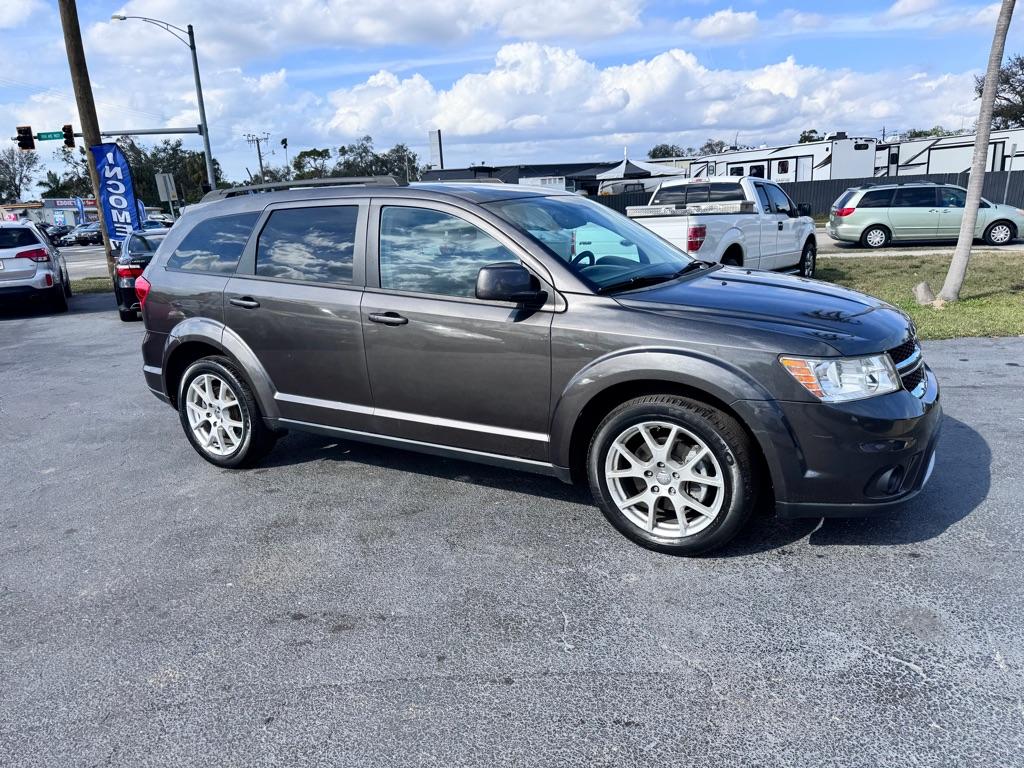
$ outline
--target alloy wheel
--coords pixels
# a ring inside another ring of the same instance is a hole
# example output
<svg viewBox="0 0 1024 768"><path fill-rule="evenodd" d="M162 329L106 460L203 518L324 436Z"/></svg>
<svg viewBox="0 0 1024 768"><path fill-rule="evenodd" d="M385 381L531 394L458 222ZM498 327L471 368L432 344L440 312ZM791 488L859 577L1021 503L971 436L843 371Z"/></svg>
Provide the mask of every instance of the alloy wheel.
<svg viewBox="0 0 1024 768"><path fill-rule="evenodd" d="M227 456L235 452L244 440L246 429L238 396L227 382L215 374L203 373L191 381L186 396L186 409L190 428L199 446L205 451L215 456Z"/></svg>
<svg viewBox="0 0 1024 768"><path fill-rule="evenodd" d="M627 428L618 435L609 448L605 460L605 479L613 501L624 517L641 530L662 538L680 539L697 534L709 526L722 510L727 488L726 476L709 446L692 432L676 424L659 421L645 421Z"/></svg>

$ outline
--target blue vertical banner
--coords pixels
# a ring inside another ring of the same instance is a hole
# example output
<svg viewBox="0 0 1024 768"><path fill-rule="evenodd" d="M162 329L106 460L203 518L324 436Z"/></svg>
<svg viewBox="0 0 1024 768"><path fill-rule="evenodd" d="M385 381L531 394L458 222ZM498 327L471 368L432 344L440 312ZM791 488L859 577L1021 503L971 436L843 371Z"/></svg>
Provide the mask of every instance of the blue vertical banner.
<svg viewBox="0 0 1024 768"><path fill-rule="evenodd" d="M108 234L112 241L121 242L133 231L141 228L133 181L129 165L121 149L115 143L104 143L90 148L93 156L100 183L100 198L98 202L102 210Z"/></svg>
<svg viewBox="0 0 1024 768"><path fill-rule="evenodd" d="M146 221L148 218L148 216L144 202L140 199L136 199L138 216L141 229L141 223Z"/></svg>
<svg viewBox="0 0 1024 768"><path fill-rule="evenodd" d="M81 225L86 222L84 202L81 197L75 197L74 201L76 212L76 224Z"/></svg>

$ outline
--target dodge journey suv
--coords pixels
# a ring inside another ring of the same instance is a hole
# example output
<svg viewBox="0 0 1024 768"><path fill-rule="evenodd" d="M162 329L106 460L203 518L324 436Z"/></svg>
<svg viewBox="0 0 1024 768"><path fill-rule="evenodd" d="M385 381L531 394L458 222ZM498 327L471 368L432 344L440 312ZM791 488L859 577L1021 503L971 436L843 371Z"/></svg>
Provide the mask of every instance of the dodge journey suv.
<svg viewBox="0 0 1024 768"><path fill-rule="evenodd" d="M143 340L144 376L154 394L177 409L185 435L202 458L221 467L243 467L259 460L287 430L300 430L552 475L568 482L586 480L606 518L623 534L648 548L676 554L694 554L721 545L738 532L762 493L785 516L847 515L888 508L915 495L929 479L941 415L938 386L922 357L913 325L901 311L871 297L820 282L696 261L613 210L575 195L500 184L396 184L390 177L220 190L188 208L135 284L147 331ZM608 232L586 248L557 248L582 228Z"/></svg>

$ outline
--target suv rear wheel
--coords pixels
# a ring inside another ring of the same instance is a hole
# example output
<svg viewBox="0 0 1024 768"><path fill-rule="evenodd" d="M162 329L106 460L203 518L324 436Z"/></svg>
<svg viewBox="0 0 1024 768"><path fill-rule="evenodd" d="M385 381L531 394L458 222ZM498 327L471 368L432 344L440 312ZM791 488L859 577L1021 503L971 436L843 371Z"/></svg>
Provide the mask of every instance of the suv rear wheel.
<svg viewBox="0 0 1024 768"><path fill-rule="evenodd" d="M865 230L862 234L860 242L863 247L875 249L882 248L888 245L891 239L891 235L888 229L883 226L878 225L874 225Z"/></svg>
<svg viewBox="0 0 1024 768"><path fill-rule="evenodd" d="M177 401L182 426L191 444L204 459L220 467L233 468L248 466L260 460L272 449L277 437L263 422L255 397L237 369L228 358L217 356L203 358L189 366L182 377Z"/></svg>
<svg viewBox="0 0 1024 768"><path fill-rule="evenodd" d="M696 555L720 546L732 539L749 517L755 502L756 470L749 438L737 422L726 414L695 400L669 395L656 395L635 398L614 409L598 427L588 450L588 473L592 494L608 521L623 534L645 548L676 555Z"/></svg>

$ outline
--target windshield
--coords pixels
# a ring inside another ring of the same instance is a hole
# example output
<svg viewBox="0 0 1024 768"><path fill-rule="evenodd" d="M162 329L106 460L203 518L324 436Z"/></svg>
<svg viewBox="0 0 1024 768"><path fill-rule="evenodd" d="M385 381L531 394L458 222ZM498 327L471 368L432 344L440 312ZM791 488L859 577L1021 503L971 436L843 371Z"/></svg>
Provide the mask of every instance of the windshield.
<svg viewBox="0 0 1024 768"><path fill-rule="evenodd" d="M691 258L645 228L607 207L577 196L542 197L538 196L490 203L485 205L568 265L569 269L597 292L637 287L640 280L648 283L673 278L693 262Z"/></svg>

